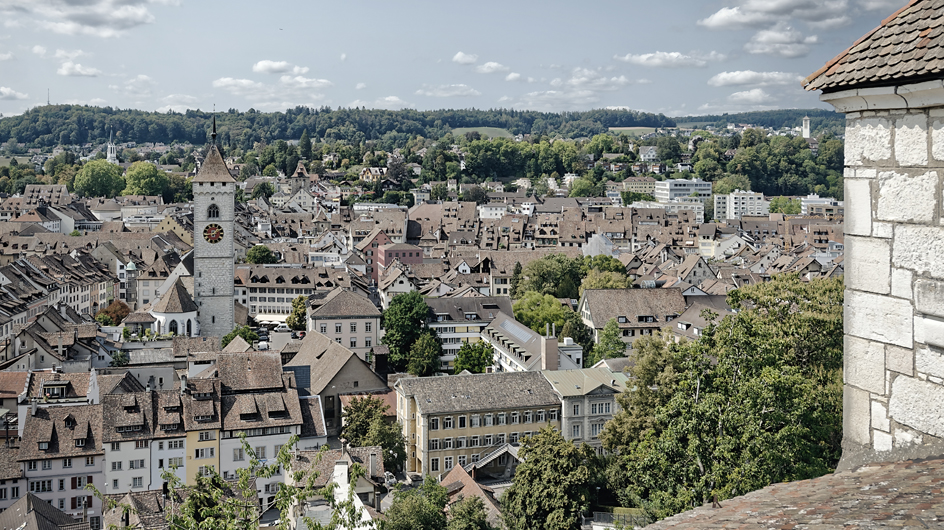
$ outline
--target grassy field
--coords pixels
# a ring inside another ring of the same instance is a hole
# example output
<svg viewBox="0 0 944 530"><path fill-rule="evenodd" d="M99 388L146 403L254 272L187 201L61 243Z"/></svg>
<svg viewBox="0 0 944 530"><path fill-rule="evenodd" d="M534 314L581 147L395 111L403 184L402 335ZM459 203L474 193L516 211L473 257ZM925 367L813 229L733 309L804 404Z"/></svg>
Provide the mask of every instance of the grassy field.
<svg viewBox="0 0 944 530"><path fill-rule="evenodd" d="M654 132L657 128L649 127L610 127L609 130L615 132L619 133L620 132L625 133L629 136L639 136L647 134Z"/></svg>
<svg viewBox="0 0 944 530"><path fill-rule="evenodd" d="M506 129L490 127L469 127L465 128L456 128L452 130L454 136L458 136L463 135L468 132L476 131L483 136L492 137L513 138L513 135Z"/></svg>
<svg viewBox="0 0 944 530"><path fill-rule="evenodd" d="M6 156L0 156L0 167L9 166L11 158ZM30 157L18 156L16 158L18 163L21 165L25 164L29 164Z"/></svg>

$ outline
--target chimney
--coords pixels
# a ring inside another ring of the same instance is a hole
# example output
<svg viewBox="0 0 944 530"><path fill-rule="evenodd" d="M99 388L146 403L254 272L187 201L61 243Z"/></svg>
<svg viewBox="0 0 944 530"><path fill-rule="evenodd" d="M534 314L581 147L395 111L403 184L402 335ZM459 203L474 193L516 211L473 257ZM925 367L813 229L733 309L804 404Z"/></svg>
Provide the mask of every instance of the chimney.
<svg viewBox="0 0 944 530"><path fill-rule="evenodd" d="M37 407L37 400L36 398L32 398L30 402L31 417L36 415Z"/></svg>
<svg viewBox="0 0 944 530"><path fill-rule="evenodd" d="M180 378L180 394L182 395L186 393L187 389L187 376L185 375L181 375Z"/></svg>
<svg viewBox="0 0 944 530"><path fill-rule="evenodd" d="M64 359L63 354L62 334L61 330L58 335L58 355L60 359Z"/></svg>
<svg viewBox="0 0 944 530"><path fill-rule="evenodd" d="M556 337L556 323L552 323L552 333L551 337L557 338Z"/></svg>
<svg viewBox="0 0 944 530"><path fill-rule="evenodd" d="M541 337L541 370L559 370L559 358L558 341L556 337Z"/></svg>
<svg viewBox="0 0 944 530"><path fill-rule="evenodd" d="M369 477L373 477L377 476L376 457L376 453L372 452L369 455Z"/></svg>

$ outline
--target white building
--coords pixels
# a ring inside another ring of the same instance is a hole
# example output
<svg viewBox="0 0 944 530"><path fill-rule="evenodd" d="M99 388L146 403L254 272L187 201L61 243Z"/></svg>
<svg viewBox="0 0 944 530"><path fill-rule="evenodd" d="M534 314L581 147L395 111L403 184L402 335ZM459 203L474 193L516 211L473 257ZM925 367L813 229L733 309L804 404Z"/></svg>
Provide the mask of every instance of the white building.
<svg viewBox="0 0 944 530"><path fill-rule="evenodd" d="M701 199L693 197L681 197L665 202L639 201L630 204L631 208L660 208L665 210L667 214L677 214L682 211L692 211L697 222L704 223L704 205Z"/></svg>
<svg viewBox="0 0 944 530"><path fill-rule="evenodd" d="M711 197L712 191L712 183L697 178L692 180L684 179L670 179L663 181L656 181L654 195L657 201L661 203L666 203L674 199L694 196L693 194L703 201Z"/></svg>
<svg viewBox="0 0 944 530"><path fill-rule="evenodd" d="M457 352L464 343L478 343L481 339L480 332L501 312L512 315L512 308L510 298L506 296L490 297L432 298L424 299L430 308L429 327L435 330L443 349L443 354L440 358L442 371L453 369Z"/></svg>
<svg viewBox="0 0 944 530"><path fill-rule="evenodd" d="M805 197L801 198L801 214L805 216L808 215L823 215L827 217L831 217L844 214L844 202L832 198L820 197L814 193Z"/></svg>
<svg viewBox="0 0 944 530"><path fill-rule="evenodd" d="M582 347L574 342L572 338L566 337L559 343L556 336L541 336L506 314L499 312L489 325L481 333L481 339L493 346L495 363L488 371L501 372L515 372L545 370L574 370L582 367L583 359Z"/></svg>
<svg viewBox="0 0 944 530"><path fill-rule="evenodd" d="M763 193L739 190L736 190L730 194L714 196L714 217L719 220L734 219L740 219L745 215L758 216L767 216L769 213L769 208L770 202L766 200Z"/></svg>

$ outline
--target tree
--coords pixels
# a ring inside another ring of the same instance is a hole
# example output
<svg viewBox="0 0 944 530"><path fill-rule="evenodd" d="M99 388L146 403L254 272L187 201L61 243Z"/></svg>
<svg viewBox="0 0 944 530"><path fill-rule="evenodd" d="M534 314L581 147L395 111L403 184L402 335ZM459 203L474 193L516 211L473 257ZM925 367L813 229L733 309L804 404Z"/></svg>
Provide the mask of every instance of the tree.
<svg viewBox="0 0 944 530"><path fill-rule="evenodd" d="M562 254L551 254L532 261L525 266L523 272L527 279L519 288L519 296L521 291L534 291L544 294L551 294L560 298L575 298L579 295L577 287L581 280L581 259L572 259Z"/></svg>
<svg viewBox="0 0 944 530"><path fill-rule="evenodd" d="M447 489L442 486L430 475L426 475L421 486L415 490L400 490L395 492L392 506L385 512L384 530L441 530L446 527L447 522L444 510L448 500Z"/></svg>
<svg viewBox="0 0 944 530"><path fill-rule="evenodd" d="M523 269L521 263L516 261L510 281L510 297L515 299L518 295L518 290L521 282L522 270Z"/></svg>
<svg viewBox="0 0 944 530"><path fill-rule="evenodd" d="M278 258L276 254L271 251L267 246L259 244L252 247L246 254L246 262L254 264L273 264L278 262Z"/></svg>
<svg viewBox="0 0 944 530"><path fill-rule="evenodd" d="M99 316L107 316L108 318L114 324L106 324L109 325L115 325L121 322L131 313L131 309L123 302L119 300L114 300L106 307L99 311L99 313L95 316L97 321Z"/></svg>
<svg viewBox="0 0 944 530"><path fill-rule="evenodd" d="M494 364L494 352L492 346L481 340L474 343L464 342L456 355L454 366L454 373L460 373L464 370L468 370L471 373L484 373L486 368Z"/></svg>
<svg viewBox="0 0 944 530"><path fill-rule="evenodd" d="M74 184L75 191L84 197L98 197L113 198L121 193L125 186L125 181L120 167L103 160L94 160L85 164L75 177Z"/></svg>
<svg viewBox="0 0 944 530"><path fill-rule="evenodd" d="M622 191L621 194L622 203L624 206L628 206L635 202L650 201L655 201L655 199L652 195L643 193L626 191Z"/></svg>
<svg viewBox="0 0 944 530"><path fill-rule="evenodd" d="M299 155L302 159L307 160L311 160L312 150L312 146L310 138L308 132L307 127L303 132L299 141Z"/></svg>
<svg viewBox="0 0 944 530"><path fill-rule="evenodd" d="M537 434L523 439L520 451L522 462L516 469L512 484L501 497L502 519L508 530L546 529L551 530L579 530L581 521L580 516L590 504L590 482L595 460L594 451L586 444L576 445L548 426Z"/></svg>
<svg viewBox="0 0 944 530"><path fill-rule="evenodd" d="M444 183L440 183L435 185L431 188L430 196L431 200L447 200L449 195L448 186Z"/></svg>
<svg viewBox="0 0 944 530"><path fill-rule="evenodd" d="M599 337L599 341L595 346L592 353L594 360L591 365L601 360L626 356L626 345L622 339L622 334L616 319L610 319L604 327Z"/></svg>
<svg viewBox="0 0 944 530"><path fill-rule="evenodd" d="M677 139L670 136L664 136L658 138L656 142L657 151L657 155L662 163L668 163L666 164L676 163L681 160L681 148Z"/></svg>
<svg viewBox="0 0 944 530"><path fill-rule="evenodd" d="M382 314L382 326L386 333L381 339L381 343L388 346L390 350L389 362L396 370L402 370L406 368L412 346L419 338L427 327L427 320L430 310L424 301L422 295L417 291L397 295L392 299L389 308Z"/></svg>
<svg viewBox="0 0 944 530"><path fill-rule="evenodd" d="M388 424L384 418L390 408L381 400L369 395L362 398L355 397L348 406L344 408L342 420L342 428L339 436L347 441L352 447L361 447L378 446L383 449L383 458L385 469L401 469L406 460L405 444L400 423Z"/></svg>
<svg viewBox="0 0 944 530"><path fill-rule="evenodd" d="M128 353L122 350L112 352L110 366L115 367L121 367L126 366L130 363L130 359Z"/></svg>
<svg viewBox="0 0 944 530"><path fill-rule="evenodd" d="M513 305L514 318L539 334L544 335L547 324L555 324L558 329L562 329L567 319L569 309L565 308L557 298L549 294L541 294L535 291L527 291L523 297Z"/></svg>
<svg viewBox="0 0 944 530"><path fill-rule="evenodd" d="M800 214L802 209L801 201L798 199L791 199L787 197L775 197L771 199L769 209L770 213L781 213L791 215Z"/></svg>
<svg viewBox="0 0 944 530"><path fill-rule="evenodd" d="M225 348L236 336L242 337L247 343L252 344L253 342L258 340L258 335L247 326L237 326L234 330L222 337L221 342L221 348Z"/></svg>
<svg viewBox="0 0 944 530"><path fill-rule="evenodd" d="M275 194L275 188L271 183L267 182L262 182L255 185L252 192L251 197L253 199L257 199L261 197L268 199Z"/></svg>
<svg viewBox="0 0 944 530"><path fill-rule="evenodd" d="M604 440L619 454L608 474L622 503L643 508L652 516L661 518L701 504L716 495L723 500L775 483L813 478L832 471L841 455L842 411L843 284L841 279L802 281L797 274L774 275L770 282L730 291L727 303L738 311L705 328L698 341L650 349L650 360L635 366L637 396L623 394L618 398L627 414L620 413L605 427Z"/></svg>
<svg viewBox="0 0 944 530"><path fill-rule="evenodd" d="M588 178L582 178L574 181L571 187L569 197L593 197L600 196L602 193L601 187L596 185Z"/></svg>
<svg viewBox="0 0 944 530"><path fill-rule="evenodd" d="M191 201L193 198L192 178L177 174L171 174L168 179L167 187L162 193L165 203L178 203ZM243 191L239 188L238 192Z"/></svg>
<svg viewBox="0 0 944 530"><path fill-rule="evenodd" d="M449 514L449 520L445 530L496 530L488 522L484 504L480 497L474 497L462 498L460 495L460 500L450 505Z"/></svg>
<svg viewBox="0 0 944 530"><path fill-rule="evenodd" d="M461 200L467 202L474 202L478 204L488 203L487 190L479 186L473 186L465 191L462 195Z"/></svg>
<svg viewBox="0 0 944 530"><path fill-rule="evenodd" d="M123 193L125 195L145 195L152 196L161 195L168 186L169 180L167 174L149 162L139 161L141 162L135 162L130 166L125 175L126 187Z"/></svg>
<svg viewBox="0 0 944 530"><path fill-rule="evenodd" d="M298 331L305 330L307 326L307 297L300 295L293 300L291 314L286 319L286 324L293 330Z"/></svg>
<svg viewBox="0 0 944 530"><path fill-rule="evenodd" d="M278 176L278 170L274 164L269 164L263 169L262 174L263 176L274 177Z"/></svg>
<svg viewBox="0 0 944 530"><path fill-rule="evenodd" d="M598 269L594 269L582 280L579 291L581 296L586 289L622 289L631 288L632 284L628 277L624 274L617 272L602 272Z"/></svg>
<svg viewBox="0 0 944 530"><path fill-rule="evenodd" d="M442 347L435 334L431 329L429 329L420 336L410 349L407 370L411 374L418 377L430 375L440 367L440 358L442 355Z"/></svg>
<svg viewBox="0 0 944 530"><path fill-rule="evenodd" d="M99 314L95 316L95 320L102 326L114 326L115 324L110 316L106 314L100 312Z"/></svg>
<svg viewBox="0 0 944 530"><path fill-rule="evenodd" d="M69 235L74 237L81 236L82 234L81 232L77 230L73 230Z"/></svg>

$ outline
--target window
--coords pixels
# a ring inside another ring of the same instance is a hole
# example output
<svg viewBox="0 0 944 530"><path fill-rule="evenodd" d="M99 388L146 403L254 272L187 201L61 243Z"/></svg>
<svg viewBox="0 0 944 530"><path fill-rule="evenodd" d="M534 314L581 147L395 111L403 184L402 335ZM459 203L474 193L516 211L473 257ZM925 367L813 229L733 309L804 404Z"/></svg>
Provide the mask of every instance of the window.
<svg viewBox="0 0 944 530"><path fill-rule="evenodd" d="M353 337L351 337L350 340L350 347L352 348L356 348L357 346L357 339Z"/></svg>
<svg viewBox="0 0 944 530"><path fill-rule="evenodd" d="M465 466L467 462L467 458L466 455L459 455L458 458L458 465L461 466Z"/></svg>
<svg viewBox="0 0 944 530"><path fill-rule="evenodd" d="M335 333L341 333L342 331L342 326L340 323L336 323L338 324L335 324Z"/></svg>
<svg viewBox="0 0 944 530"><path fill-rule="evenodd" d="M451 417L444 417L443 420L443 429L452 429L453 427L453 418Z"/></svg>
<svg viewBox="0 0 944 530"><path fill-rule="evenodd" d="M158 445L158 450L164 450L164 442L160 441Z"/></svg>
<svg viewBox="0 0 944 530"><path fill-rule="evenodd" d="M214 457L214 448L210 447L211 448L205 448L195 449L195 459L201 459L210 458Z"/></svg>
<svg viewBox="0 0 944 530"><path fill-rule="evenodd" d="M493 418L492 414L486 414L484 417L484 424L487 428L488 427L493 425Z"/></svg>
<svg viewBox="0 0 944 530"><path fill-rule="evenodd" d="M480 419L481 419L480 415L473 415L471 416L470 417L470 425L472 428L476 428L480 427Z"/></svg>
<svg viewBox="0 0 944 530"><path fill-rule="evenodd" d="M429 450L439 450L440 443L440 439L430 439L429 444Z"/></svg>
<svg viewBox="0 0 944 530"><path fill-rule="evenodd" d="M434 472L440 471L439 470L439 458L432 458L430 461L430 470Z"/></svg>
<svg viewBox="0 0 944 530"><path fill-rule="evenodd" d="M113 451L120 451L120 447L121 443L119 442L111 442L110 447L112 452Z"/></svg>
<svg viewBox="0 0 944 530"><path fill-rule="evenodd" d="M335 340L336 343L341 344L342 342L342 341L341 337L336 337Z"/></svg>
<svg viewBox="0 0 944 530"><path fill-rule="evenodd" d="M95 457L93 456L89 456L87 457L86 458L86 466L94 466L95 464Z"/></svg>
<svg viewBox="0 0 944 530"><path fill-rule="evenodd" d="M365 347L372 347L372 338L368 337L366 338L365 339Z"/></svg>
<svg viewBox="0 0 944 530"><path fill-rule="evenodd" d="M513 444L518 442L518 436L519 436L517 432L511 432L509 436L509 443Z"/></svg>
<svg viewBox="0 0 944 530"><path fill-rule="evenodd" d="M600 433L603 429L604 424L591 424L591 436L595 438L595 437L599 436Z"/></svg>
<svg viewBox="0 0 944 530"><path fill-rule="evenodd" d="M111 470L114 471L120 471L122 468L122 462L120 461L112 461L111 464Z"/></svg>
<svg viewBox="0 0 944 530"><path fill-rule="evenodd" d="M112 488L116 490L119 488L119 481L118 479L114 479L112 483Z"/></svg>
<svg viewBox="0 0 944 530"><path fill-rule="evenodd" d="M19 493L19 486L12 486L10 490L10 494L11 498L16 499L14 498L19 498L20 494Z"/></svg>
<svg viewBox="0 0 944 530"><path fill-rule="evenodd" d="M579 416L580 414L580 404L575 403L573 406L573 415L575 416Z"/></svg>
<svg viewBox="0 0 944 530"><path fill-rule="evenodd" d="M467 447L466 441L466 437L458 437L456 440L455 448L457 449L461 449Z"/></svg>
<svg viewBox="0 0 944 530"><path fill-rule="evenodd" d="M143 469L145 466L145 460L141 459L137 460L133 460L129 461L129 469Z"/></svg>
<svg viewBox="0 0 944 530"><path fill-rule="evenodd" d="M254 447L255 454L257 459L266 459L266 447L264 446Z"/></svg>
<svg viewBox="0 0 944 530"><path fill-rule="evenodd" d="M132 488L139 488L143 487L143 478L141 477L134 477L132 480Z"/></svg>
<svg viewBox="0 0 944 530"><path fill-rule="evenodd" d="M356 333L357 331L357 326L356 322L352 322L351 324L350 322L350 332L352 333Z"/></svg>
<svg viewBox="0 0 944 530"><path fill-rule="evenodd" d="M72 459L70 458L64 458L63 461L63 468L71 468L72 466Z"/></svg>
<svg viewBox="0 0 944 530"><path fill-rule="evenodd" d="M491 434L487 434L489 435L484 435L483 440L483 445L487 447L492 445L493 441L493 438Z"/></svg>
<svg viewBox="0 0 944 530"><path fill-rule="evenodd" d="M168 461L168 466L172 468L176 468L183 467L183 457L177 457L173 458L169 458Z"/></svg>
<svg viewBox="0 0 944 530"><path fill-rule="evenodd" d="M463 415L464 416L458 416L457 421L458 425L457 428L462 429L466 428L466 422L467 418Z"/></svg>
<svg viewBox="0 0 944 530"><path fill-rule="evenodd" d="M214 440L215 436L213 432L211 431L201 431L199 434L199 441L205 441Z"/></svg>
<svg viewBox="0 0 944 530"><path fill-rule="evenodd" d="M44 451L48 450L48 442L38 442L38 449L42 451Z"/></svg>
<svg viewBox="0 0 944 530"><path fill-rule="evenodd" d="M219 209L216 204L211 204L207 211L207 219L215 219L220 217Z"/></svg>
<svg viewBox="0 0 944 530"><path fill-rule="evenodd" d="M499 413L497 416L497 425L505 425L506 423L506 417L505 413Z"/></svg>
<svg viewBox="0 0 944 530"><path fill-rule="evenodd" d="M198 475L201 476L209 475L214 469L214 466L199 466L198 471Z"/></svg>
<svg viewBox="0 0 944 530"><path fill-rule="evenodd" d="M365 332L369 333L372 332L372 322L366 322L365 325Z"/></svg>
<svg viewBox="0 0 944 530"><path fill-rule="evenodd" d="M443 441L443 449L453 449L453 439L451 438L445 438Z"/></svg>
<svg viewBox="0 0 944 530"><path fill-rule="evenodd" d="M439 428L439 418L430 418L429 421L429 429L432 430L438 430Z"/></svg>
<svg viewBox="0 0 944 530"><path fill-rule="evenodd" d="M512 412L511 415L511 424L518 424L519 422L519 416L518 412Z"/></svg>
<svg viewBox="0 0 944 530"><path fill-rule="evenodd" d="M59 491L61 491L65 490L65 480L63 479L59 479L58 483L58 487Z"/></svg>
<svg viewBox="0 0 944 530"><path fill-rule="evenodd" d="M473 463L477 463L479 460L479 454L474 454L472 455L471 456L471 462Z"/></svg>
<svg viewBox="0 0 944 530"><path fill-rule="evenodd" d="M495 444L500 445L505 443L505 434L501 433L496 435L495 436Z"/></svg>
<svg viewBox="0 0 944 530"><path fill-rule="evenodd" d="M478 447L479 445L479 436L472 436L469 440L469 447Z"/></svg>
<svg viewBox="0 0 944 530"><path fill-rule="evenodd" d="M545 420L545 411L541 410L536 412L536 422L543 423Z"/></svg>
<svg viewBox="0 0 944 530"><path fill-rule="evenodd" d="M575 438L580 438L580 424L576 424L572 426L572 437Z"/></svg>
<svg viewBox="0 0 944 530"><path fill-rule="evenodd" d="M446 470L451 470L453 466L453 457L445 457L444 460L444 465Z"/></svg>
<svg viewBox="0 0 944 530"><path fill-rule="evenodd" d="M40 480L38 481L30 481L29 485L30 491L35 493L42 492L47 492L52 491L52 480Z"/></svg>
<svg viewBox="0 0 944 530"><path fill-rule="evenodd" d="M184 446L184 440L170 440L172 441L168 441L168 449L182 449Z"/></svg>
<svg viewBox="0 0 944 530"><path fill-rule="evenodd" d="M138 440L136 441L135 442L135 449L140 449L149 447L148 446L148 440Z"/></svg>
<svg viewBox="0 0 944 530"><path fill-rule="evenodd" d="M548 412L548 421L557 421L558 414L557 410L553 410Z"/></svg>
<svg viewBox="0 0 944 530"><path fill-rule="evenodd" d="M244 450L242 448L238 448L233 450L233 460L236 461L243 461L245 458Z"/></svg>
<svg viewBox="0 0 944 530"><path fill-rule="evenodd" d="M50 470L52 467L52 465L51 461L45 460L43 461L42 462L42 469L45 470Z"/></svg>
<svg viewBox="0 0 944 530"><path fill-rule="evenodd" d="M325 324L320 324L320 333L325 334L327 333L327 325Z"/></svg>

